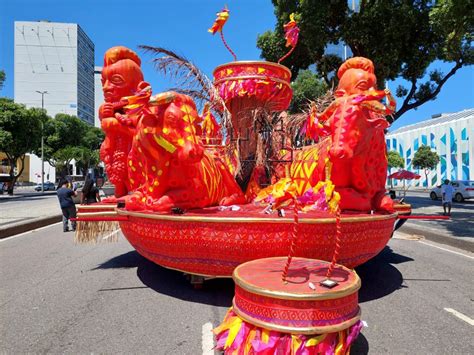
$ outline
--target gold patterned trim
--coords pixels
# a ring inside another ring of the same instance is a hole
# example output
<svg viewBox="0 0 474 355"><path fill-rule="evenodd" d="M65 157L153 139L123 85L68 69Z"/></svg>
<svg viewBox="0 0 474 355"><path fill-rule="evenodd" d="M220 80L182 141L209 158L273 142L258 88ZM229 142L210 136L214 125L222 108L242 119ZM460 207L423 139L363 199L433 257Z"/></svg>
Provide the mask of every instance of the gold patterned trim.
<svg viewBox="0 0 474 355"><path fill-rule="evenodd" d="M116 204L112 204L110 205L78 205L77 208L81 210L115 210L116 206Z"/></svg>
<svg viewBox="0 0 474 355"><path fill-rule="evenodd" d="M394 208L398 214L409 214L412 212L411 205L412 204L394 204Z"/></svg>
<svg viewBox="0 0 474 355"><path fill-rule="evenodd" d="M117 215L117 211L111 211L109 212L79 212L77 215L78 218L85 217L83 218L90 217L98 217L96 218L103 217L116 217Z"/></svg>
<svg viewBox="0 0 474 355"><path fill-rule="evenodd" d="M234 61L236 62L231 62L220 65L215 68L213 72L213 76L218 71L224 69L222 68L231 67L246 65L263 65L272 66L283 70L286 71L289 76L290 79L291 77L291 73L290 69L285 66L282 65L277 63L265 61Z"/></svg>
<svg viewBox="0 0 474 355"><path fill-rule="evenodd" d="M283 223L292 224L294 223L293 218L272 218L250 217L216 217L200 216L178 215L169 215L154 213L148 213L128 211L121 209L116 209L117 213L120 215L166 221L183 222L224 223ZM392 213L394 214L382 215L373 215L361 217L341 217L341 223L353 223L373 221L379 221L395 219L398 213ZM335 218L305 218L301 215L299 218L299 223L304 224L331 224L336 222Z"/></svg>
<svg viewBox="0 0 474 355"><path fill-rule="evenodd" d="M243 281L242 280L239 274L239 269L245 264L241 264L234 269L233 275L233 279L236 285L245 290L251 293L271 298L274 298L286 300L315 301L319 301L343 298L352 294L353 294L359 290L361 286L361 280L355 271L352 271L355 276L354 283L350 284L339 290L322 294L317 292L300 294L293 293L282 291L269 290ZM351 271L343 266L341 267L350 273ZM275 257L267 259L281 259L281 257Z"/></svg>
<svg viewBox="0 0 474 355"><path fill-rule="evenodd" d="M337 332L348 328L355 324L360 318L361 314L360 306L358 308L358 314L354 317L337 325L308 327L300 327L302 328L295 327L283 326L270 323L258 320L249 316L243 312L239 310L235 303L235 296L233 302L233 311L241 318L249 323L262 328L278 331L286 333L297 334L311 335L312 334L324 334Z"/></svg>

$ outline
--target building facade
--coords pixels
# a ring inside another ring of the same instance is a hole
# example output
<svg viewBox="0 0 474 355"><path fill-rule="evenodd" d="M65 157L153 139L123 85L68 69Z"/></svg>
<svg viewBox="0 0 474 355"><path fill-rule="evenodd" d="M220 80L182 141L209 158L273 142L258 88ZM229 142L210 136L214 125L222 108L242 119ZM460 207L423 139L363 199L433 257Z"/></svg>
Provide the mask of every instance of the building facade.
<svg viewBox="0 0 474 355"><path fill-rule="evenodd" d="M89 124L94 125L94 44L78 24L45 22L47 21L32 22L15 21L14 26L14 102L25 104L28 107L41 107L44 95L44 107L50 116L54 117L57 113L64 113L77 116ZM42 96L41 92L47 92Z"/></svg>
<svg viewBox="0 0 474 355"><path fill-rule="evenodd" d="M100 122L98 112L99 108L104 102L104 97L102 87L102 70L103 68L97 65L94 69L94 82L95 90L94 88L95 98L95 110L94 123L95 127L101 128L100 127Z"/></svg>
<svg viewBox="0 0 474 355"><path fill-rule="evenodd" d="M94 44L78 24L62 23L43 21L36 22L16 21L14 25L14 98L15 102L24 104L28 107L44 107L49 115L53 117L59 113L63 113L76 116L90 125L94 125L95 112L94 77ZM41 159L35 155L29 154L25 160L25 169L19 180L23 182L41 182ZM55 181L55 168L44 162L44 168L45 176L44 181Z"/></svg>
<svg viewBox="0 0 474 355"><path fill-rule="evenodd" d="M435 115L430 119L419 123L400 128L386 135L387 151L395 150L401 155L405 162L405 169L419 173L422 177L413 185L424 186L435 186L441 184L444 179L457 180L474 180L474 108L455 113ZM439 155L440 160L436 168L429 173L427 182L424 172L414 168L412 163L415 153L423 145L428 146Z"/></svg>

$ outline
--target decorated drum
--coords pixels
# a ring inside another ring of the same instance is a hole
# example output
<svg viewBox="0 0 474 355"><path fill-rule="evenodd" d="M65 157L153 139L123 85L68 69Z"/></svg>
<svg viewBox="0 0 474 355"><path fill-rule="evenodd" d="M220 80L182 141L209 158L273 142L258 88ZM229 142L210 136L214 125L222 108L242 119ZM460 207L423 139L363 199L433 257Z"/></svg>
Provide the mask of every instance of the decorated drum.
<svg viewBox="0 0 474 355"><path fill-rule="evenodd" d="M256 326L285 333L304 334L316 334L333 333L350 327L360 319L360 311L358 303L358 291L361 285L360 279L356 273L342 266L336 266L330 279L339 282L336 286L330 289L319 285L325 279L330 262L300 258L293 259L285 282L283 282L281 274L287 260L284 256L250 261L239 266L234 270L233 277L235 284L235 296L233 302L233 311L242 319Z"/></svg>

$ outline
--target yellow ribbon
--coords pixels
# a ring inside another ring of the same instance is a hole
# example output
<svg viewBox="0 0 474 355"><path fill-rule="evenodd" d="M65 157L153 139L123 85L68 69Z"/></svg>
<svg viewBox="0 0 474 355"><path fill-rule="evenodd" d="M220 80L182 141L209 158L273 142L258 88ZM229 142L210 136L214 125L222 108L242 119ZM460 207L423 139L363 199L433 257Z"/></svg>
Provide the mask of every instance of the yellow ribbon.
<svg viewBox="0 0 474 355"><path fill-rule="evenodd" d="M170 153L174 153L175 152L177 148L170 142L161 136L156 136L158 135L154 134L153 137L156 143Z"/></svg>

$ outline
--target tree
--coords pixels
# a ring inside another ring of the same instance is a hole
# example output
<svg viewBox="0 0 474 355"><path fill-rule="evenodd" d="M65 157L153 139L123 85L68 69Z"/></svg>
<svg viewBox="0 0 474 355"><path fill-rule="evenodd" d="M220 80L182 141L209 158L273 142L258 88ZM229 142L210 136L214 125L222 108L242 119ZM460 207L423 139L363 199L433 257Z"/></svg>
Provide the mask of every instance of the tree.
<svg viewBox="0 0 474 355"><path fill-rule="evenodd" d="M3 89L4 83L6 79L6 75L4 70L0 70L0 90Z"/></svg>
<svg viewBox="0 0 474 355"><path fill-rule="evenodd" d="M397 87L396 95L404 99L394 116L394 121L408 111L436 98L446 81L461 68L474 63L474 51L472 47L474 28L474 1L440 0L396 1L386 0L372 1L360 0L358 12L349 9L348 0L316 1L273 0L277 22L275 31L265 33L258 37L257 45L261 50L261 56L267 60L276 61L288 50L284 47L283 24L288 21L290 13L294 12L300 28L300 40L294 53L282 63L290 68L295 77L299 71L315 63L319 73L328 83L336 79L333 75L342 59L336 55L326 55L325 50L328 44L346 43L354 56L361 56L373 59L380 86L387 80L402 78L408 83L408 87ZM428 66L437 60L452 63L451 69L446 74L436 70L427 73Z"/></svg>
<svg viewBox="0 0 474 355"><path fill-rule="evenodd" d="M425 186L429 185L428 184L428 175L429 171L435 169L440 159L437 153L433 151L427 145L422 145L417 151L414 156L412 164L415 168L420 169L424 169L426 180Z"/></svg>
<svg viewBox="0 0 474 355"><path fill-rule="evenodd" d="M397 151L389 151L387 155L388 162L388 166L389 170L392 168L404 168L404 160L401 156Z"/></svg>
<svg viewBox="0 0 474 355"><path fill-rule="evenodd" d="M84 175L86 174L89 167L98 164L97 155L95 151L99 149L104 137L103 132L99 129L89 125L75 116L64 114L57 114L54 119L49 120L45 126L45 144L44 155L49 164L55 167L59 176L63 177L69 174L69 166L72 160L75 160L82 169Z"/></svg>
<svg viewBox="0 0 474 355"><path fill-rule="evenodd" d="M397 151L389 151L387 155L388 165L388 167L390 173L392 168L404 168L404 160L401 156ZM392 179L390 179L390 183L393 189Z"/></svg>
<svg viewBox="0 0 474 355"><path fill-rule="evenodd" d="M292 84L293 92L293 96L292 101L288 110L292 113L300 112L307 108L308 102L316 100L319 97L325 94L327 90L327 85L322 81L318 75L314 73L310 70L303 70Z"/></svg>
<svg viewBox="0 0 474 355"><path fill-rule="evenodd" d="M41 127L43 122L47 122L48 118L45 110L34 108L27 109L24 105L14 103L13 100L6 98L0 98L0 151L4 152L7 158L10 169L10 176L11 182L8 193L13 195L13 188L18 178L22 173L24 169L25 154L32 152L40 148L42 131ZM17 170L18 163L20 163Z"/></svg>

